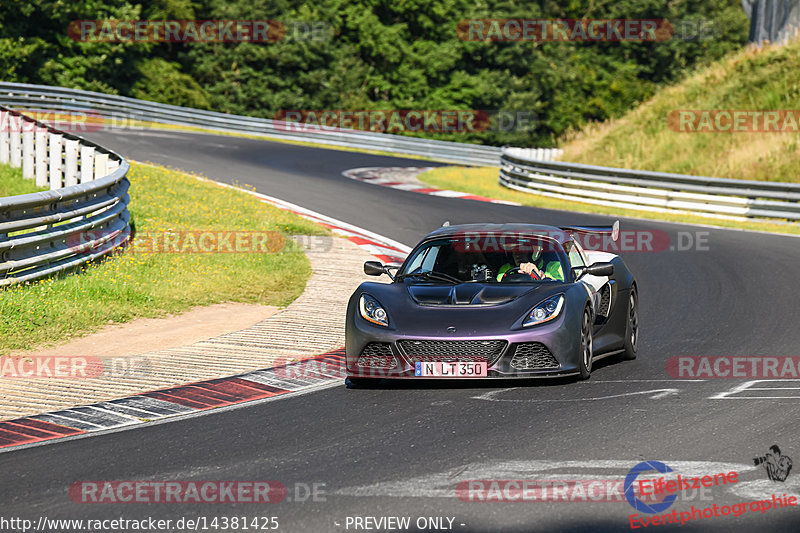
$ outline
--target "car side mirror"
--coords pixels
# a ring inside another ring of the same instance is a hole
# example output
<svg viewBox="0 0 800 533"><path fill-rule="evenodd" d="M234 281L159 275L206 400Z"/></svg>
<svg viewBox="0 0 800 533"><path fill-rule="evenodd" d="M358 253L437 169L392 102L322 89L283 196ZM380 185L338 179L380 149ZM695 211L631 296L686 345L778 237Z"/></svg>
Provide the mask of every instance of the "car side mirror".
<svg viewBox="0 0 800 533"><path fill-rule="evenodd" d="M587 274L598 276L609 276L613 275L614 269L614 265L609 262L598 262L588 266L574 267L571 269L576 281Z"/></svg>
<svg viewBox="0 0 800 533"><path fill-rule="evenodd" d="M587 273L592 275L599 276L609 276L613 275L614 271L614 265L609 262L598 262L594 263L587 268Z"/></svg>
<svg viewBox="0 0 800 533"><path fill-rule="evenodd" d="M364 273L371 276L379 276L385 273L386 269L382 263L378 261L368 261L364 263Z"/></svg>

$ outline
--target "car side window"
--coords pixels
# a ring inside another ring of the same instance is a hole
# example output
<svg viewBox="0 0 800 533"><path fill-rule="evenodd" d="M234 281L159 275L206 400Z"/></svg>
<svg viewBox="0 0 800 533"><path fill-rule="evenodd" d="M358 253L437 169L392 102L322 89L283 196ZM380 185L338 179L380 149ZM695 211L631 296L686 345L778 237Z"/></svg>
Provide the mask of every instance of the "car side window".
<svg viewBox="0 0 800 533"><path fill-rule="evenodd" d="M422 262L422 271L425 272L434 270L434 266L437 258L441 249L441 246L432 246L427 250L424 258Z"/></svg>
<svg viewBox="0 0 800 533"><path fill-rule="evenodd" d="M413 272L423 272L432 271L439 253L441 246L435 245L430 245L425 248L416 254L406 271L410 273Z"/></svg>
<svg viewBox="0 0 800 533"><path fill-rule="evenodd" d="M564 243L564 247L568 254L569 259L571 267L578 267L586 265L584 258L577 244L573 241L569 241Z"/></svg>
<svg viewBox="0 0 800 533"><path fill-rule="evenodd" d="M421 265L424 261L427 255L431 248L428 248L417 254L412 260L412 261L407 268L407 272L413 272L419 269Z"/></svg>
<svg viewBox="0 0 800 533"><path fill-rule="evenodd" d="M574 240L574 245L576 249L577 249L583 260L585 264L589 264L588 258L586 253L582 246L578 240Z"/></svg>

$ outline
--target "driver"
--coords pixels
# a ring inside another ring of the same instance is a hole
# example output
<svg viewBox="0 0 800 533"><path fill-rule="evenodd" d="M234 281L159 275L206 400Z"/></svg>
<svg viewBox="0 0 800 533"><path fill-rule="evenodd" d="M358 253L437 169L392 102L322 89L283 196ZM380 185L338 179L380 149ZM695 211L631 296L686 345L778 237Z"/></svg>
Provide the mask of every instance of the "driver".
<svg viewBox="0 0 800 533"><path fill-rule="evenodd" d="M531 244L531 251L530 255L526 254L520 247L519 242L506 248L511 248L514 265L507 263L501 266L497 278L497 282L501 281L506 272L516 267L519 268L520 273L528 274L535 279L543 279L547 278L562 282L564 279L560 261L550 261L545 265L542 256L542 251L543 247L539 244Z"/></svg>

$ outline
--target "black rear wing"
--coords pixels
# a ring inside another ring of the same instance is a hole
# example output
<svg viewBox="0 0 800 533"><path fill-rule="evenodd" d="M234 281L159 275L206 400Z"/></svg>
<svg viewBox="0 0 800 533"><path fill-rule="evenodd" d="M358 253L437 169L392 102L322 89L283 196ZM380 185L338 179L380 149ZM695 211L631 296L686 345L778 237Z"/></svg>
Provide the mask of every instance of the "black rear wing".
<svg viewBox="0 0 800 533"><path fill-rule="evenodd" d="M619 235L619 231L620 224L618 219L610 226L569 226L561 227L562 230L571 233L582 233L605 234L610 234L612 241L617 242Z"/></svg>

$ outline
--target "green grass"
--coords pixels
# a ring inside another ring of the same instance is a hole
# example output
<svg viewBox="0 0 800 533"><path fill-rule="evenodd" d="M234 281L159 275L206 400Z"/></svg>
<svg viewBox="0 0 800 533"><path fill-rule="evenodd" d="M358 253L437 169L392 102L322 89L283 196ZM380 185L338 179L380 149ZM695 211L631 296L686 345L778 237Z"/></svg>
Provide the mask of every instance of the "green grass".
<svg viewBox="0 0 800 533"><path fill-rule="evenodd" d="M289 247L281 253L213 253L209 254L136 252L128 251L100 263L87 266L81 272L28 284L15 285L0 291L0 354L62 342L69 338L89 333L110 322L121 323L140 317L156 317L188 310L192 307L230 301L286 306L301 294L311 273L308 259L289 241ZM268 205L241 191L222 187L179 171L132 162L130 174L130 210L138 232L152 234L167 230L211 230L278 231L284 234L328 234L327 230L295 215Z"/></svg>
<svg viewBox="0 0 800 533"><path fill-rule="evenodd" d="M620 209L588 203L574 202L521 192L501 186L498 182L499 169L495 167L474 168L470 167L440 167L417 176L421 181L436 188L454 190L501 200L516 202L524 205L542 208L633 218L641 218L693 224L699 224L767 232L800 234L800 227L796 224L780 224L756 221L739 221L679 214Z"/></svg>
<svg viewBox="0 0 800 533"><path fill-rule="evenodd" d="M33 179L22 179L22 168L14 168L8 165L0 165L0 198L8 196L13 196L42 191L47 190L47 188L37 188Z"/></svg>
<svg viewBox="0 0 800 533"><path fill-rule="evenodd" d="M674 131L668 124L667 117L678 110L800 110L800 84L796 74L800 69L800 41L785 45L739 51L703 69L672 87L662 89L651 99L619 119L592 125L565 139L563 160L597 165L740 179L800 182L800 133L788 132L735 133Z"/></svg>

